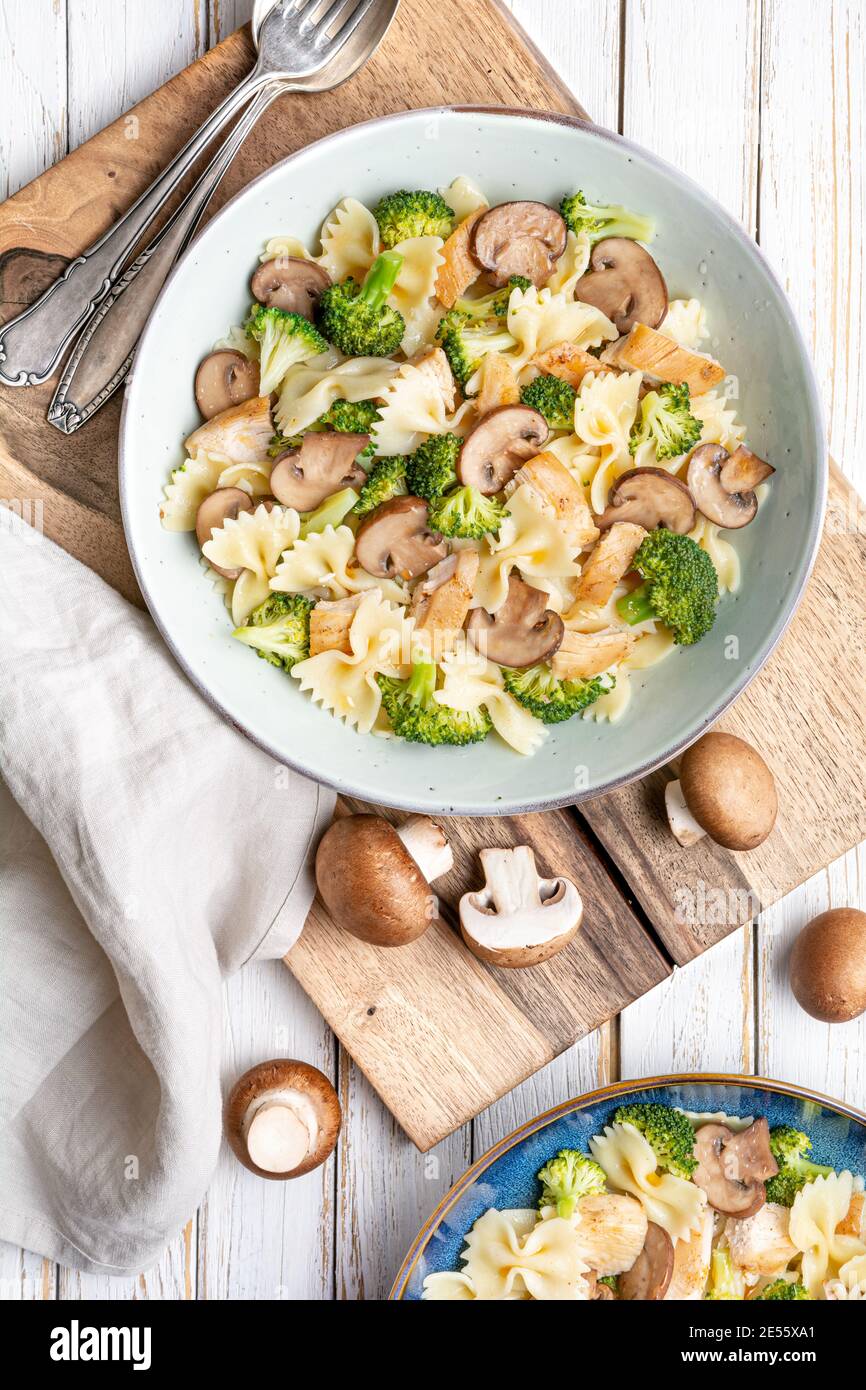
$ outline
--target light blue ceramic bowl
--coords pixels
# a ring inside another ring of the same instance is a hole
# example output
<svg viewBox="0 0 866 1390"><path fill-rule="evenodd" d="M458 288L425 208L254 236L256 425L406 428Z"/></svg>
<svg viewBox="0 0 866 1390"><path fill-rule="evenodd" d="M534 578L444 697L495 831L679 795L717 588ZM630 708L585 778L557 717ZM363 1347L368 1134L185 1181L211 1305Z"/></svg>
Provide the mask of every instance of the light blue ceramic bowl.
<svg viewBox="0 0 866 1390"><path fill-rule="evenodd" d="M815 1161L866 1176L866 1115L853 1108L802 1088L760 1078L688 1075L619 1083L568 1102L531 1121L495 1145L468 1170L443 1199L412 1245L391 1290L390 1299L416 1301L422 1297L423 1281L429 1274L457 1269L466 1234L487 1208L507 1209L535 1206L539 1195L536 1172L558 1150L567 1146L587 1151L589 1139L600 1132L619 1104L654 1101L701 1113L723 1112L731 1116L765 1116L771 1126L789 1124L810 1134Z"/></svg>
<svg viewBox="0 0 866 1390"><path fill-rule="evenodd" d="M143 334L125 400L120 441L120 480L124 525L138 579L151 612L181 666L215 708L280 761L348 793L396 807L439 813L484 814L546 809L590 797L637 778L670 759L711 725L761 668L791 619L815 559L826 499L826 458L820 406L810 363L788 301L756 246L724 210L682 174L626 141L572 118L527 112L446 109L403 113L338 133L280 163L251 184L210 222L173 272ZM749 425L749 443L777 467L770 502L736 538L745 577L740 597L723 599L714 631L698 646L677 651L663 667L634 678L634 698L625 719L615 726L575 720L551 728L549 739L534 758L524 759L493 738L471 748L434 750L356 734L316 707L285 677L232 639L222 600L201 575L194 538L164 532L157 517L162 485L182 456L181 441L199 422L191 388L197 363L229 326L243 320L249 304L248 279L263 242L278 233L291 233L314 245L323 219L338 200L350 193L369 204L398 186L447 186L460 172L475 177L493 203L518 197L551 201L578 185L604 201L625 203L656 218L659 233L653 247L673 296L699 296L706 304L712 336L708 345L740 382L739 413ZM725 640L734 633L740 642L738 660L725 659Z"/></svg>

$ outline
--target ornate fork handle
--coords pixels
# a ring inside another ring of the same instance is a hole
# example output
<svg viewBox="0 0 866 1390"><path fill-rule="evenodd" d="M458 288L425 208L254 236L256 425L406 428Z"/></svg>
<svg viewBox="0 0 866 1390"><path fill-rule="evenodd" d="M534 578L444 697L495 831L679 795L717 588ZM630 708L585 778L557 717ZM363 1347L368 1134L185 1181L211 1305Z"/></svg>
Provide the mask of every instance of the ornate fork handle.
<svg viewBox="0 0 866 1390"><path fill-rule="evenodd" d="M141 239L174 190L213 139L263 85L273 81L274 75L256 69L240 82L182 148L162 174L139 197L125 215L71 265L34 303L0 329L0 383L9 386L37 385L49 379L78 329L106 296Z"/></svg>

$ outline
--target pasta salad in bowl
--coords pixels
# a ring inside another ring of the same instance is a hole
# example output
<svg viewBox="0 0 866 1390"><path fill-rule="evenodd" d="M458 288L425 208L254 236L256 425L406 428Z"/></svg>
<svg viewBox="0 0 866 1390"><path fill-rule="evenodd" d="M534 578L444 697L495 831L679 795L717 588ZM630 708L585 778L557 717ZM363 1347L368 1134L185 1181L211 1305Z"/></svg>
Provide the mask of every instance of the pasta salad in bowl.
<svg viewBox="0 0 866 1390"><path fill-rule="evenodd" d="M368 168L317 221L251 207L230 234L234 314L185 366L189 402L175 440L154 425L167 466L149 501L162 532L158 564L198 586L208 614L206 643L155 596L153 530L129 504L127 449L139 368L125 409L121 471L125 521L145 595L182 663L232 718L285 760L341 787L397 804L471 811L562 803L639 773L690 740L759 665L786 620L811 561L824 498L817 459L788 464L793 447L760 392L754 419L739 397L740 350L706 260L683 270L674 213L634 173L635 160L581 159L575 136L622 158L620 147L574 123L539 123L552 150L567 134L568 174L556 155L542 191L538 168L503 187L501 150L486 141L507 113L450 113L447 124L474 121L478 145L469 162L444 168L439 148L423 188ZM765 540L781 524L765 518L804 491L819 515L800 518L800 551L772 557ZM761 569L785 563L779 599L741 636L739 598L755 589ZM275 174L273 170L228 206L189 254ZM184 264L165 291L139 351L147 366L151 336ZM312 148L284 164L283 188ZM379 123L404 132L421 112ZM804 450L815 419L797 421ZM683 683L701 693L683 703ZM259 235L241 241L252 219Z"/></svg>
<svg viewBox="0 0 866 1390"><path fill-rule="evenodd" d="M446 1300L696 1301L866 1300L866 1117L777 1083L741 1078L671 1078L670 1082L621 1083L594 1096L567 1103L501 1142L456 1185L415 1243L395 1283L391 1298Z"/></svg>

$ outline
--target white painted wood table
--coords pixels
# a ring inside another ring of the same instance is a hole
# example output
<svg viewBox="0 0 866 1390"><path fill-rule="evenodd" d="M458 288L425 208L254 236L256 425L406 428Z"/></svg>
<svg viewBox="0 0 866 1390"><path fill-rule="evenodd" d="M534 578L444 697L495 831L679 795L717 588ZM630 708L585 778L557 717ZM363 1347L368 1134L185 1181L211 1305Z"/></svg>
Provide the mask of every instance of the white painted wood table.
<svg viewBox="0 0 866 1390"><path fill-rule="evenodd" d="M786 959L793 937L811 914L845 903L866 909L866 860L862 846L627 1010L617 1021L586 1039L425 1157L411 1146L289 974L279 963L249 967L226 987L225 1078L231 1080L253 1063L277 1053L307 1059L336 1079L346 1119L335 1160L299 1181L279 1185L255 1179L225 1150L205 1202L156 1268L136 1279L85 1277L8 1246L0 1246L0 1289L4 1298L357 1299L384 1297L409 1241L439 1198L475 1155L535 1113L608 1080L683 1070L759 1072L866 1104L866 1019L834 1029L812 1021L798 1009L786 985ZM866 284L864 277L866 16L860 0L510 0L515 14L595 119L652 149L697 179L757 236L792 299L814 356L827 412L831 451L850 478L866 493L866 360L862 351ZM249 17L249 0L0 0L0 197L5 197L109 122Z"/></svg>

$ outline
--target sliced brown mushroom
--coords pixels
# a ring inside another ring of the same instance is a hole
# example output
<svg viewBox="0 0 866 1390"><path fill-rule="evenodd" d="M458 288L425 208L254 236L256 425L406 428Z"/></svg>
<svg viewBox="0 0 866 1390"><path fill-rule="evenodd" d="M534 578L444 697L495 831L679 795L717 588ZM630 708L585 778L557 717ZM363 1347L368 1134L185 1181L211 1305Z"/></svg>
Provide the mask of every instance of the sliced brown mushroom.
<svg viewBox="0 0 866 1390"><path fill-rule="evenodd" d="M656 467L639 467L623 473L612 486L608 505L597 522L602 532L617 522L629 521L649 530L662 526L680 534L686 534L692 530L696 521L695 503L687 486L680 480L664 470Z"/></svg>
<svg viewBox="0 0 866 1390"><path fill-rule="evenodd" d="M475 223L470 249L477 262L487 271L491 283L497 287L504 286L512 276L524 276L537 287L545 283L566 249L568 228L560 214L544 203L532 201L512 201L493 208Z"/></svg>
<svg viewBox="0 0 866 1390"><path fill-rule="evenodd" d="M321 294L332 284L331 277L326 270L315 262L295 257L277 257L260 265L251 277L250 288L255 299L266 306L300 314L311 320Z"/></svg>
<svg viewBox="0 0 866 1390"><path fill-rule="evenodd" d="M238 351L225 349L212 352L201 361L196 373L194 390L197 405L204 419L208 420L234 406L259 396L259 367L257 362L246 357Z"/></svg>
<svg viewBox="0 0 866 1390"><path fill-rule="evenodd" d="M250 496L240 488L226 487L215 491L205 498L198 507L196 515L196 535L200 548L210 540L214 530L222 527L227 519L236 519L240 512L254 510L254 504ZM209 561L210 567L216 572L228 579L237 579L241 572L240 568L230 569L222 568Z"/></svg>
<svg viewBox="0 0 866 1390"><path fill-rule="evenodd" d="M778 1166L770 1150L768 1121L763 1116L738 1135L722 1124L705 1124L698 1129L693 1152L699 1164L692 1179L706 1193L709 1204L720 1213L741 1218L752 1216L763 1206L766 1199L764 1182L778 1172Z"/></svg>
<svg viewBox="0 0 866 1390"><path fill-rule="evenodd" d="M666 283L654 259L639 243L629 238L612 237L601 240L594 246L590 259L590 268L577 282L574 293L575 299L593 305L613 321L620 334L627 334L637 322L656 328L665 318L668 308L668 295Z"/></svg>
<svg viewBox="0 0 866 1390"><path fill-rule="evenodd" d="M521 405L506 405L493 410L483 417L465 439L458 459L457 470L462 484L474 487L483 494L489 496L501 491L525 462L540 452L549 437L550 429L543 415L530 407Z"/></svg>
<svg viewBox="0 0 866 1390"><path fill-rule="evenodd" d="M548 595L530 585L513 573L509 579L507 599L493 615L482 608L474 609L467 622L466 630L472 643L480 653L496 664L512 668L528 667L551 658L558 649L563 639L564 627L561 617L547 607Z"/></svg>
<svg viewBox="0 0 866 1390"><path fill-rule="evenodd" d="M664 1229L655 1223L649 1221L643 1249L630 1269L618 1276L617 1290L619 1299L629 1301L662 1301L671 1283L674 1266L674 1248L670 1237Z"/></svg>
<svg viewBox="0 0 866 1390"><path fill-rule="evenodd" d="M773 474L776 469L741 444L722 465L719 476L722 487L728 493L742 493L751 491Z"/></svg>
<svg viewBox="0 0 866 1390"><path fill-rule="evenodd" d="M269 487L278 501L301 512L311 511L334 492L350 487L360 489L367 475L357 462L358 455L369 443L369 436L336 432L312 432L304 435L300 449L289 450L279 456L272 470Z"/></svg>
<svg viewBox="0 0 866 1390"><path fill-rule="evenodd" d="M712 522L725 529L739 529L750 523L757 513L758 499L754 490L728 491L721 481L721 472L735 457L719 444L705 444L696 448L690 456L687 475L688 485L698 510ZM728 473L729 482L733 481L744 464L737 462L733 471Z"/></svg>
<svg viewBox="0 0 866 1390"><path fill-rule="evenodd" d="M356 555L359 565L370 574L382 578L399 576L406 581L425 573L448 553L448 544L439 534L430 531L427 504L423 499L409 495L395 498L375 509L359 528L356 538Z"/></svg>

